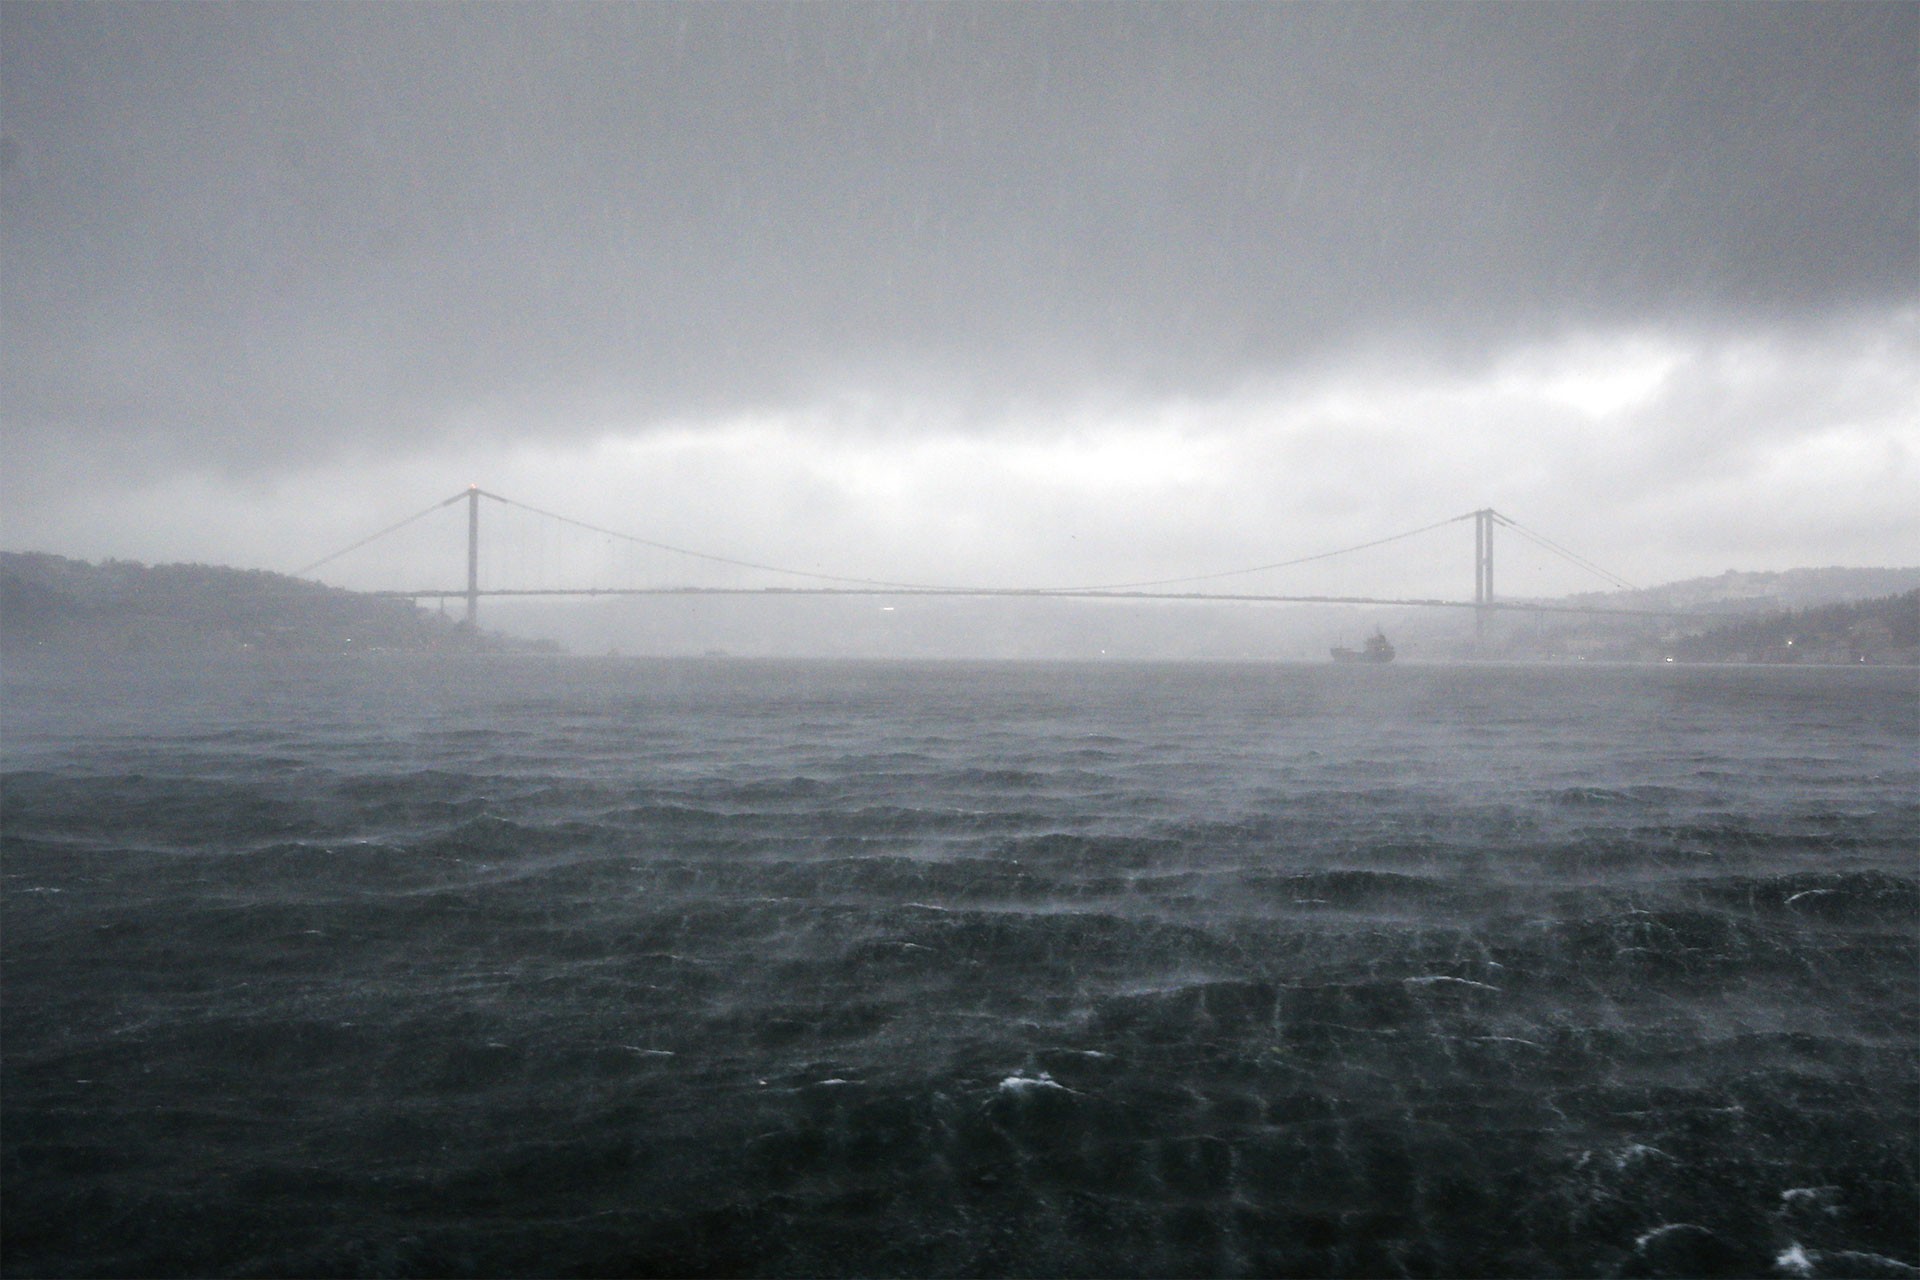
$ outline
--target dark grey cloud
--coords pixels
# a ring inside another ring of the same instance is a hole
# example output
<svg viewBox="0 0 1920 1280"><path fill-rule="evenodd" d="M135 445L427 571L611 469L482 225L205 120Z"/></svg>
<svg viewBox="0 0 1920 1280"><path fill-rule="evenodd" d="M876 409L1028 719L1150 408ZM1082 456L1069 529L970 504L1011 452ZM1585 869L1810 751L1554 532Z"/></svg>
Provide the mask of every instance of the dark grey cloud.
<svg viewBox="0 0 1920 1280"><path fill-rule="evenodd" d="M1917 262L1920 6L1870 5L704 6L14 5L0 10L0 310L5 429L18 466L72 446L157 465L259 468L457 436L566 431L798 401L846 389L920 390L953 403L1212 390L1381 345L1473 361L1516 341L1602 326L1784 327L1912 302Z"/></svg>

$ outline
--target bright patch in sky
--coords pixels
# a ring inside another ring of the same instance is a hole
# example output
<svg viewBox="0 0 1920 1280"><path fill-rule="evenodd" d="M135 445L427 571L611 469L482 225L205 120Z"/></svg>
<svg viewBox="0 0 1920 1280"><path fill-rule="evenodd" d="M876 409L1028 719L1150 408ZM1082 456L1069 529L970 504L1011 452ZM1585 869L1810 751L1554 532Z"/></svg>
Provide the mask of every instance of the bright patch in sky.
<svg viewBox="0 0 1920 1280"><path fill-rule="evenodd" d="M1682 345L1650 336L1634 336L1612 340L1589 340L1553 347L1532 349L1503 361L1491 381L1494 392L1518 401L1562 406L1591 421L1622 415L1652 403L1689 354ZM1485 388L1467 388L1467 395L1484 394Z"/></svg>
<svg viewBox="0 0 1920 1280"><path fill-rule="evenodd" d="M37 523L43 545L100 557L146 546L149 556L294 568L462 488L469 481L535 506L677 547L817 573L951 585L1062 586L1217 573L1387 537L1489 504L1641 584L1721 571L1744 546L1743 568L1912 562L1920 549L1920 372L1913 315L1807 338L1590 335L1515 351L1474 373L1382 363L1244 389L1214 399L1035 407L963 424L941 405L865 400L841 414L835 404L609 433L584 444L539 443L454 456L413 455L369 468L365 460L245 484L206 473L145 488L106 521L83 499ZM1469 525L1365 557L1217 584L1227 590L1461 595ZM329 566L318 576L344 585L416 588L463 574L463 511L457 507ZM504 573L508 539L541 549L515 553L553 580L569 557L586 556L579 573L735 574L659 552L647 563L568 548L575 533L486 507L489 566ZM1501 581L1514 594L1555 594L1605 585L1510 546ZM1649 515L1684 497L1685 520ZM219 529L201 517L214 506L232 513Z"/></svg>

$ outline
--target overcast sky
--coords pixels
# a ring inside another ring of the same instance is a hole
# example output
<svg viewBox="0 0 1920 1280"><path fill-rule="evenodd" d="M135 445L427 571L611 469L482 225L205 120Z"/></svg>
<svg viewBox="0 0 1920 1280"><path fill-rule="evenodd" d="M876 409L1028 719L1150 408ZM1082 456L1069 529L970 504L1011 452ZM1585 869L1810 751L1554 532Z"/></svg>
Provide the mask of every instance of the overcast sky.
<svg viewBox="0 0 1920 1280"><path fill-rule="evenodd" d="M0 11L1 540L7 548L292 568L470 483L675 544L843 573L957 582L1073 583L1228 569L1361 541L1491 504L1631 578L1654 581L1737 568L1920 563L1920 5L1859 5L226 5L6 4ZM1471 594L1471 536L1463 527L1449 583L1386 564L1352 589Z"/></svg>

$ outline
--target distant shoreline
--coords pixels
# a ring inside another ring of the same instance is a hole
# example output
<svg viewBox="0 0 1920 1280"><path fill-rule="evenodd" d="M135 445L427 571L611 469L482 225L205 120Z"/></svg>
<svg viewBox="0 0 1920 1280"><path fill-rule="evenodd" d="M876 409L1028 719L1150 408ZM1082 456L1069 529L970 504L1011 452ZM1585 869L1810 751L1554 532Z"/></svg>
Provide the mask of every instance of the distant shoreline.
<svg viewBox="0 0 1920 1280"><path fill-rule="evenodd" d="M94 662L117 655L282 653L315 655L520 653L597 660L633 658L713 663L753 660L1324 664L1322 638L1335 627L1277 607L1157 608L1127 616L1080 601L928 605L915 618L887 609L884 620L842 602L757 601L728 607L655 604L645 612L584 605L561 611L504 607L508 628L476 628L403 599L363 593L263 571L206 565L155 565L111 560L95 564L44 553L0 553L0 651L13 660L32 654L76 654ZM1920 579L1920 570L1827 569L1724 575L1632 593L1633 602L1697 608L1685 619L1491 613L1485 635L1470 634L1451 613L1446 623L1378 610L1361 615L1386 622L1405 665L1609 665L1920 666L1920 585L1862 599L1861 588ZM1803 600L1804 607L1734 608L1766 600Z"/></svg>

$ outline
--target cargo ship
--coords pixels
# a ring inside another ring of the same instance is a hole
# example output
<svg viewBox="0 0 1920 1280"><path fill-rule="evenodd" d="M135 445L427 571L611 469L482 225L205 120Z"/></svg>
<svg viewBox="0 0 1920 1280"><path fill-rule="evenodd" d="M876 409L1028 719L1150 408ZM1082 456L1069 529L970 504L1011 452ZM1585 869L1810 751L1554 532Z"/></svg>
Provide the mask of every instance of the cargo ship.
<svg viewBox="0 0 1920 1280"><path fill-rule="evenodd" d="M1337 646L1330 651L1335 663L1359 663L1382 664L1393 662L1395 655L1395 648L1377 628L1375 634L1366 640L1361 651Z"/></svg>

